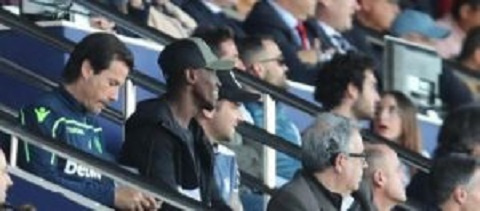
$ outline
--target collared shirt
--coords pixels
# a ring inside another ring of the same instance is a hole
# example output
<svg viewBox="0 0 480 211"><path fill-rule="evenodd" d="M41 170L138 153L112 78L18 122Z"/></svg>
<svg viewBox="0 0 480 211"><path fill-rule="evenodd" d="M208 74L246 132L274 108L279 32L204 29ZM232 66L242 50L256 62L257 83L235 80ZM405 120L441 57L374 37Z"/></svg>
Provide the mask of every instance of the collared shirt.
<svg viewBox="0 0 480 211"><path fill-rule="evenodd" d="M301 45L301 38L296 28L299 23L299 21L295 18L293 14L292 14L288 11L275 2L275 0L267 0L267 1L274 9L279 15L284 22L292 32L292 33L294 36L295 42L299 45Z"/></svg>
<svg viewBox="0 0 480 211"><path fill-rule="evenodd" d="M344 197L341 195L337 193L332 192L329 190L311 174L304 170L303 174L308 176L314 183L321 192L331 201L333 206L338 210L345 211L343 210L348 210L353 203L354 201L353 197L349 195Z"/></svg>
<svg viewBox="0 0 480 211"><path fill-rule="evenodd" d="M345 52L349 50L353 47L351 45L343 35L332 27L324 22L320 21L318 21L318 25L323 29L325 33L328 37L339 53L347 53Z"/></svg>
<svg viewBox="0 0 480 211"><path fill-rule="evenodd" d="M202 1L201 1L212 13L217 14L222 12L222 8L217 5L213 3L209 0L204 0Z"/></svg>
<svg viewBox="0 0 480 211"><path fill-rule="evenodd" d="M438 40L435 44L437 51L442 58L453 58L459 54L462 46L463 41L466 35L465 31L459 27L459 26L451 16L446 17L441 19L437 22L438 25L448 29L451 31L450 36L444 39Z"/></svg>
<svg viewBox="0 0 480 211"><path fill-rule="evenodd" d="M235 193L238 193L239 183L239 174L237 161L236 156L234 152L228 148L222 145L214 144L215 163L214 170L215 180L220 192L223 199L228 204L233 197Z"/></svg>

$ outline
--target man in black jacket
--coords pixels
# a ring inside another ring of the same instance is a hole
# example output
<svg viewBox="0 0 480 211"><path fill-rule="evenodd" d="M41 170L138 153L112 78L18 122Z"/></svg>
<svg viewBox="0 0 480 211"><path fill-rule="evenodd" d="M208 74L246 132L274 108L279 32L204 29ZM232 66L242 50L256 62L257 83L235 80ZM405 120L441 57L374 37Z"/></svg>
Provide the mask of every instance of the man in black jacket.
<svg viewBox="0 0 480 211"><path fill-rule="evenodd" d="M193 118L203 109L213 109L217 102L220 83L216 75L216 71L232 69L234 65L233 61L218 59L204 41L198 38L181 39L169 45L165 48L159 57L158 62L167 81L167 93L159 98L146 100L139 103L136 111L128 120L126 124L126 140L122 150L120 163L137 168L142 176L164 183L169 187L217 209L224 209L226 205L222 202L213 178L213 156L212 149L200 126ZM170 210L171 206L162 206L162 209Z"/></svg>

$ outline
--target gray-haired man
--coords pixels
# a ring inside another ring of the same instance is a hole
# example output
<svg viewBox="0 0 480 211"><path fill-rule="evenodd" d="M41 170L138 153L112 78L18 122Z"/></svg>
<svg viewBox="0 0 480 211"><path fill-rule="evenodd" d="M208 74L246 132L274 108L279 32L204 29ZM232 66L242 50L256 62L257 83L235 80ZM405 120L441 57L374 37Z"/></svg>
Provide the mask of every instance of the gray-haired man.
<svg viewBox="0 0 480 211"><path fill-rule="evenodd" d="M323 113L318 116L314 125L305 131L302 147L302 163L303 169L297 173L293 179L279 190L272 198L268 206L268 210L344 210L349 208L353 200L350 194L354 191L358 189L366 163L362 138L356 125L352 120L330 113Z"/></svg>

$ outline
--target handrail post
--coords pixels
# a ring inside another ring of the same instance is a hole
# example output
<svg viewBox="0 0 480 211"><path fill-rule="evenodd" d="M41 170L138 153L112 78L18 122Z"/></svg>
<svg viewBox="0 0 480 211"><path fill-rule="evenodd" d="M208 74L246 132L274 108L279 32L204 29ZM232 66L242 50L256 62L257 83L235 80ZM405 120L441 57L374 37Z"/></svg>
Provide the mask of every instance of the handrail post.
<svg viewBox="0 0 480 211"><path fill-rule="evenodd" d="M11 135L10 152L10 166L12 167L16 167L17 165L17 161L18 147L19 141L17 137L13 135Z"/></svg>
<svg viewBox="0 0 480 211"><path fill-rule="evenodd" d="M130 79L127 79L127 80L125 84L125 94L124 111L125 119L128 119L134 112L136 108L136 87Z"/></svg>
<svg viewBox="0 0 480 211"><path fill-rule="evenodd" d="M275 187L276 183L276 155L275 150L265 145L263 147L263 176L264 182L267 186L271 188ZM264 124L265 129L270 133L275 134L276 126L276 112L275 102L270 95L263 94ZM265 209L266 209L268 202L270 198L268 195L264 195L264 199L265 204L264 205Z"/></svg>

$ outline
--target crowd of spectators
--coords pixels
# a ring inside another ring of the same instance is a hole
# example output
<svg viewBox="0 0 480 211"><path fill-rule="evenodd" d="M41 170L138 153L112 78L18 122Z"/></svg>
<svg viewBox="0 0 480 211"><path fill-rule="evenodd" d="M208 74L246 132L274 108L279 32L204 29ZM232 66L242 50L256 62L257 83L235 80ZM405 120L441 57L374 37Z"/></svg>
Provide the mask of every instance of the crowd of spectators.
<svg viewBox="0 0 480 211"><path fill-rule="evenodd" d="M266 210L383 210L406 209L410 206L425 210L474 210L480 201L475 194L480 190L479 175L480 106L473 104L479 96L480 44L480 0L431 1L427 0L179 0L98 0L135 21L177 39L160 51L157 62L166 82L166 94L139 102L134 113L125 123L125 138L118 160L110 160L134 169L144 178L199 201L216 210L261 210L268 203ZM114 34L134 35L103 16L86 13L92 27L104 32L90 34L77 44L65 66L60 87L25 106L20 111L19 122L28 129L66 143L92 155L108 160L102 128L94 117L118 98L119 90L134 66L133 54ZM383 35L393 36L434 52L447 61L438 80L439 96L449 112L441 128L430 174L422 172L400 158L392 144L418 156L431 157L424 149L417 118L418 109L408 94L393 90L381 90L383 68ZM263 175L263 147L236 134L236 128L242 121L261 127L265 125L265 113L259 91L239 84L234 71L242 71L283 92L288 92L288 79L315 87L313 97L326 111L315 116L314 122L302 132L288 115L282 102L275 105L275 135L301 148L301 158L294 158L280 152L276 153L277 190L266 203L257 191L240 188L240 168L260 179ZM140 191L117 183L94 170L31 145L22 142L19 153L19 167L113 208L136 210L177 210L173 206ZM0 1L1 5L20 5L20 14L32 21L69 19L72 1L63 1L59 4L39 4L35 1ZM361 129L372 131L389 142L375 143L361 137ZM0 178L0 191L5 192L12 183L7 174ZM5 160L0 152L0 171ZM25 5L33 5L36 9L25 10Z"/></svg>

